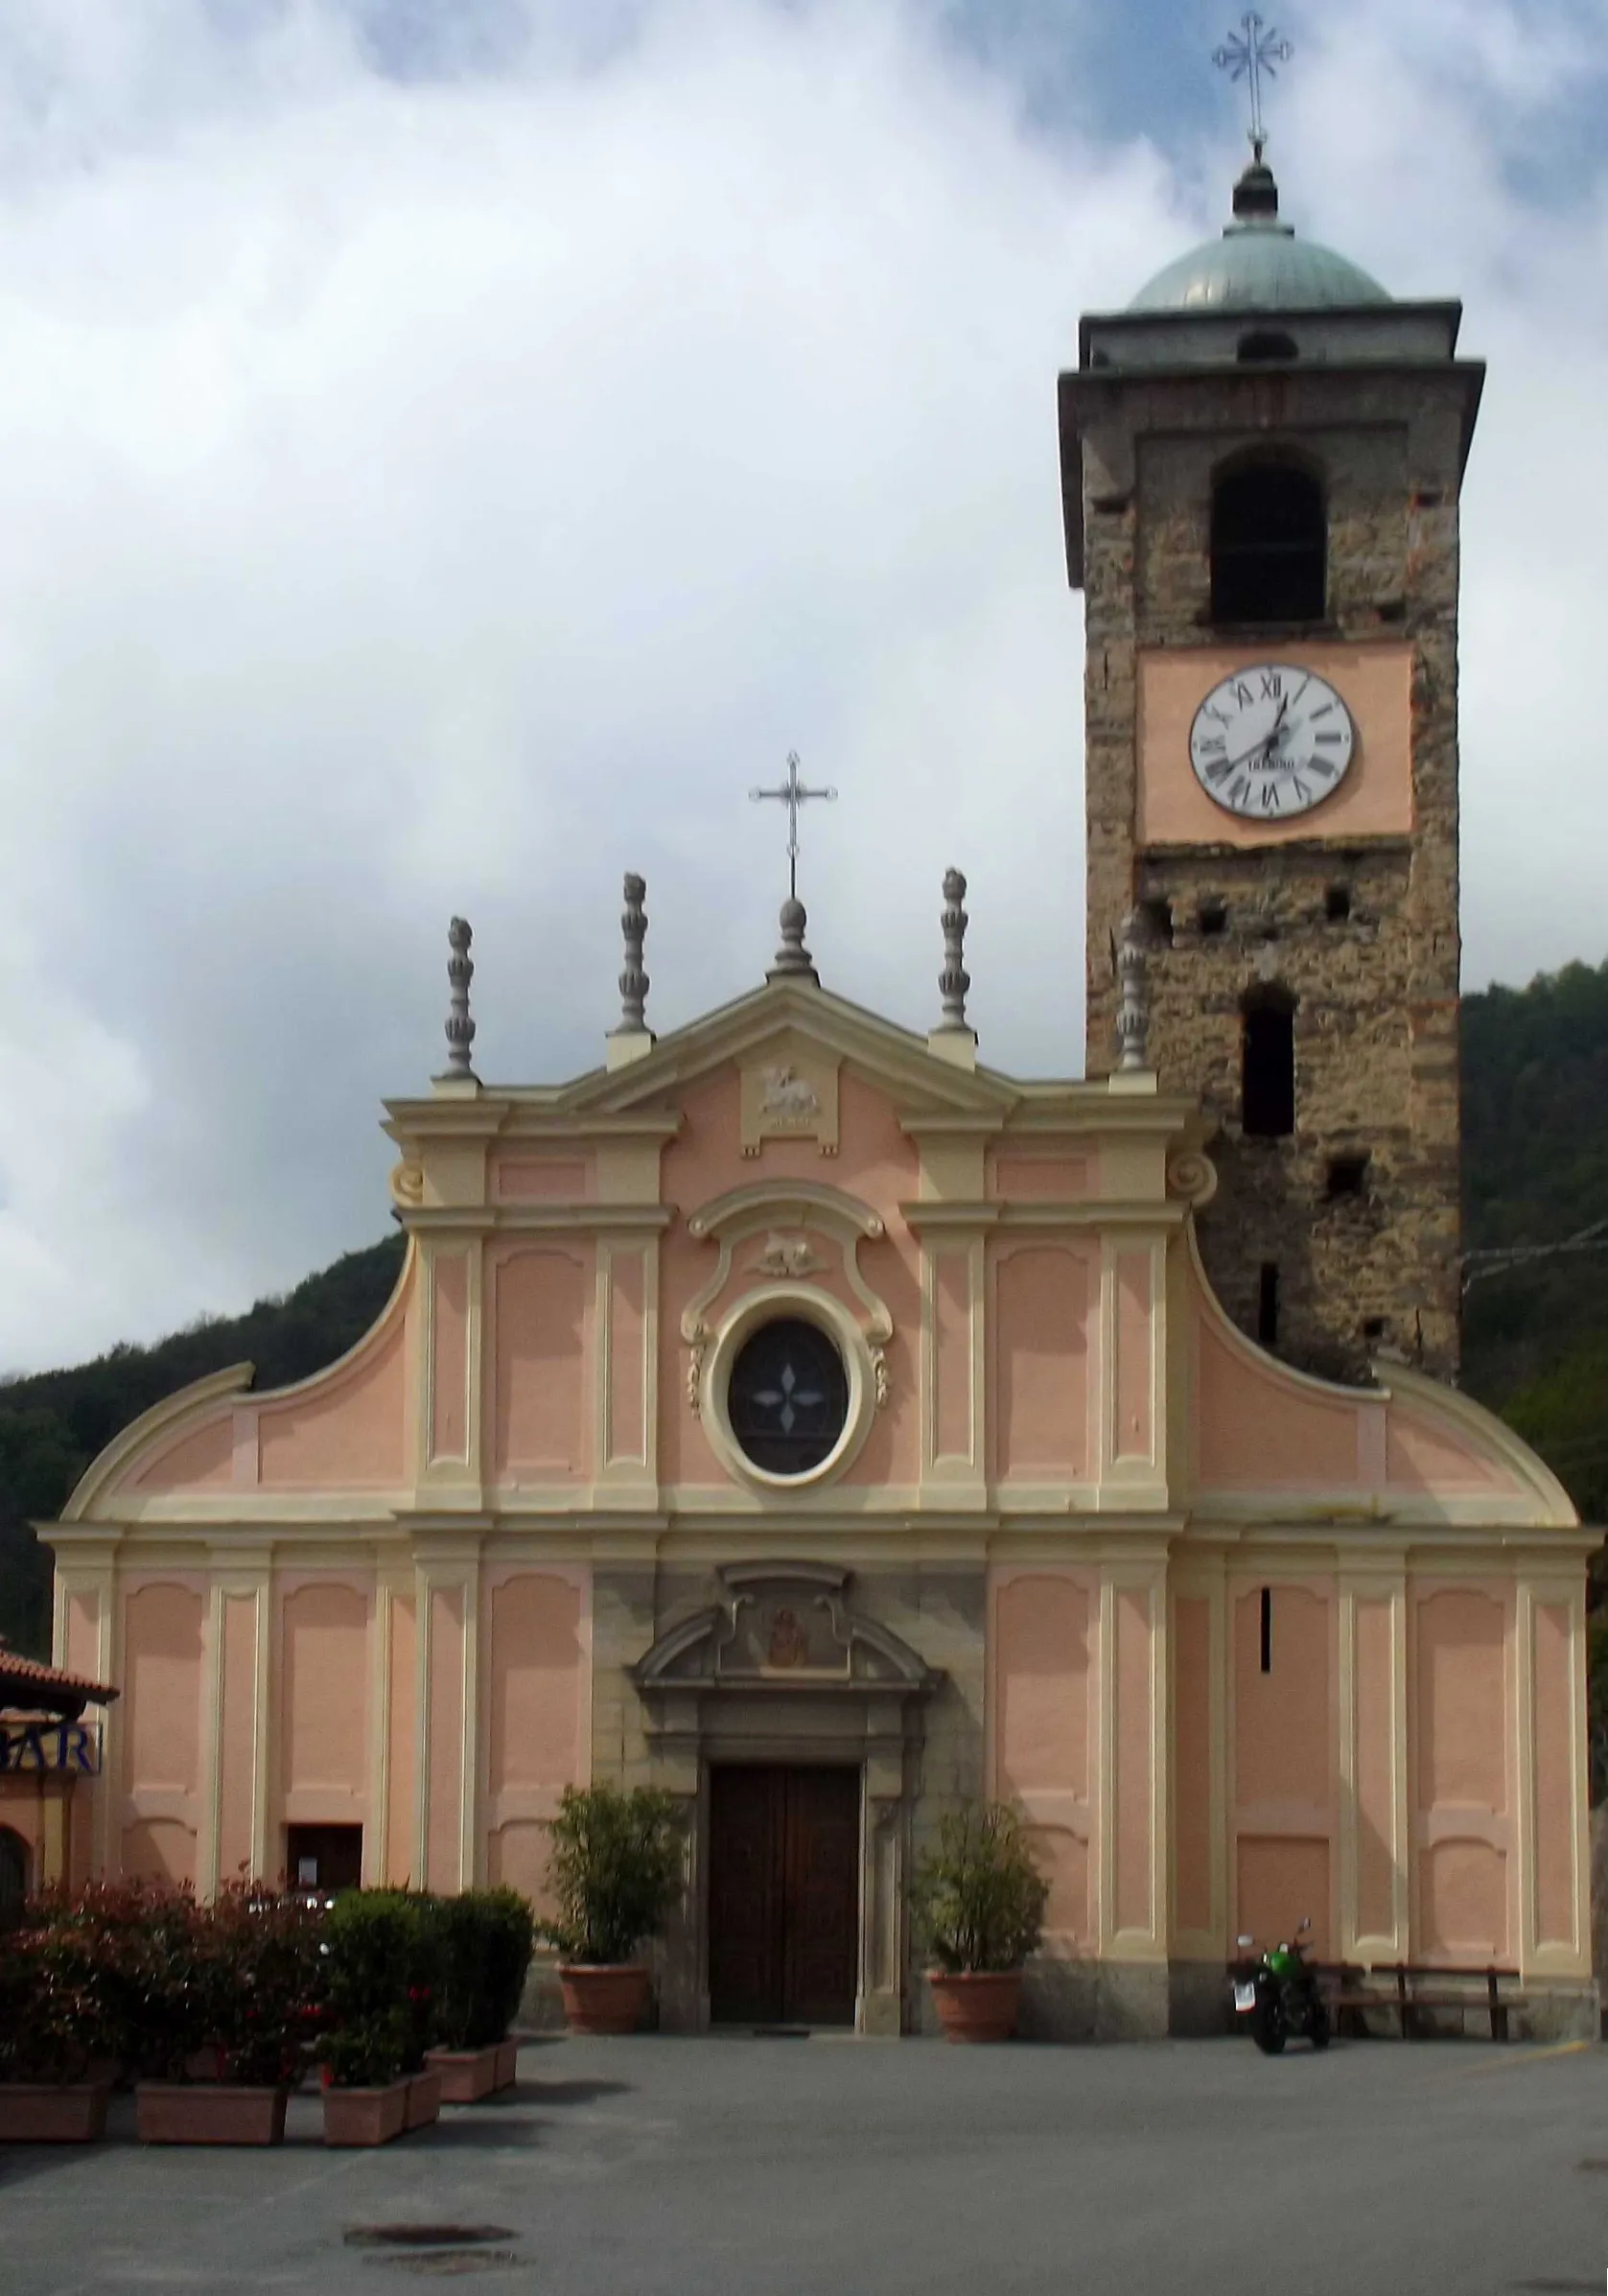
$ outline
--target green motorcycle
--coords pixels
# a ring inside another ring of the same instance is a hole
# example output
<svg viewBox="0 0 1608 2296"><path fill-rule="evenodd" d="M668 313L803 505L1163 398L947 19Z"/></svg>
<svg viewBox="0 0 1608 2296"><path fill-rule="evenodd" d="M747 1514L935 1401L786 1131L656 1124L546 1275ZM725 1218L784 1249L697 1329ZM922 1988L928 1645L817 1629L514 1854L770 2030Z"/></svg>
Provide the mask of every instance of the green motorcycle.
<svg viewBox="0 0 1608 2296"><path fill-rule="evenodd" d="M1320 1992L1317 1970L1307 1958L1312 1922L1308 1916L1301 1921L1293 1939L1271 1946L1256 1960L1247 1952L1230 1969L1236 2019L1247 2018L1252 2037L1263 2053L1279 2054L1290 2037L1307 2037L1315 2050L1327 2049L1331 2031L1329 2009ZM1252 1949L1255 1940L1244 1933L1236 1939L1242 1949Z"/></svg>

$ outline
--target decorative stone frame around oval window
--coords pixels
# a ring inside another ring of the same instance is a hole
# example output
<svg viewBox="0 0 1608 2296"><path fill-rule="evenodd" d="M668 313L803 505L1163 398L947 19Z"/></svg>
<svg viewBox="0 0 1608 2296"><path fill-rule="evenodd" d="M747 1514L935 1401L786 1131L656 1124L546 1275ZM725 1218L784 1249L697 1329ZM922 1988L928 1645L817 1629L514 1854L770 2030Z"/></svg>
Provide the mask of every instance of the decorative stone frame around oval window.
<svg viewBox="0 0 1608 2296"><path fill-rule="evenodd" d="M702 1367L701 1415L711 1449L733 1478L759 1490L783 1494L817 1489L835 1481L853 1464L869 1435L876 1405L879 1376L873 1350L853 1315L831 1296L804 1285L775 1283L746 1294L712 1335ZM794 1474L763 1468L746 1453L732 1424L729 1398L732 1371L745 1344L766 1324L782 1320L807 1322L823 1333L838 1352L846 1376L849 1396L844 1423L832 1448L819 1464Z"/></svg>

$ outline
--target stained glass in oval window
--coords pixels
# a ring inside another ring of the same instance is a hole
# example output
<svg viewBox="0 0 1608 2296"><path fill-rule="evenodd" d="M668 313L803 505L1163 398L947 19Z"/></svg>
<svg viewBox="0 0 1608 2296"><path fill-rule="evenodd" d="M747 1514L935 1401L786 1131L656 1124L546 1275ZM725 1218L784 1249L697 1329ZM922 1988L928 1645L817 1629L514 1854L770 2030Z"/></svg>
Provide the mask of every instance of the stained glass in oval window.
<svg viewBox="0 0 1608 2296"><path fill-rule="evenodd" d="M835 1448L848 1419L849 1398L847 1371L834 1343L814 1323L786 1317L761 1326L741 1346L733 1367L728 1389L728 1414L734 1440L751 1462L767 1472L783 1476L804 1474L825 1461Z"/></svg>

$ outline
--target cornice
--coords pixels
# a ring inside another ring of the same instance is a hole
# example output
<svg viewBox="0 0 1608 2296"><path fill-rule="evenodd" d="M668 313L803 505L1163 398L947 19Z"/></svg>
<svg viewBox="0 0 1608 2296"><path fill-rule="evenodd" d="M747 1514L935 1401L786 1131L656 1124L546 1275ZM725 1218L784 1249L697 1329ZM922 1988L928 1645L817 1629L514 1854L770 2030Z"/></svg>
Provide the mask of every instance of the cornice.
<svg viewBox="0 0 1608 2296"><path fill-rule="evenodd" d="M675 1207L659 1204L608 1203L597 1199L567 1204L541 1202L526 1204L422 1207L408 1209L400 1215L408 1233L491 1234L507 1232L613 1234L626 1232L663 1233L676 1219Z"/></svg>
<svg viewBox="0 0 1608 2296"><path fill-rule="evenodd" d="M972 1233L998 1228L1013 1231L1067 1229L1139 1228L1159 1230L1182 1228L1188 1216L1188 1204L1159 1197L1153 1200L1107 1200L1098 1197L1071 1202L1037 1201L973 1201L919 1200L898 1205L899 1216L914 1233L958 1230Z"/></svg>

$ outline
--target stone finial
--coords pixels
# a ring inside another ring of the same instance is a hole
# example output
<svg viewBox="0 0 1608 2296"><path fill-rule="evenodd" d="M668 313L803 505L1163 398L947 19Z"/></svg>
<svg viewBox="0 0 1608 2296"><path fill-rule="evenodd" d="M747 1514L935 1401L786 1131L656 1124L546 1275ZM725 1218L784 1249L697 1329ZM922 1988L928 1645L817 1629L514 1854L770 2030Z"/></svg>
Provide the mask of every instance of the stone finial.
<svg viewBox="0 0 1608 2296"><path fill-rule="evenodd" d="M645 1034L645 1001L650 982L642 963L648 920L644 909L645 880L639 875L627 872L623 880L624 910L621 921L624 945L624 966L618 981L623 1012L618 1034Z"/></svg>
<svg viewBox="0 0 1608 2296"><path fill-rule="evenodd" d="M946 872L943 881L944 906L942 915L944 948L944 964L939 979L943 1007L942 1028L945 1030L967 1030L966 998L971 980L964 966L964 940L969 918L963 905L967 889L966 876L954 867Z"/></svg>
<svg viewBox="0 0 1608 2296"><path fill-rule="evenodd" d="M807 916L804 904L794 897L790 897L781 905L781 944L766 980L783 977L802 977L819 982L813 962L804 939Z"/></svg>
<svg viewBox="0 0 1608 2296"><path fill-rule="evenodd" d="M1148 1045L1149 1016L1146 996L1145 921L1139 911L1133 909L1124 919L1116 959L1120 996L1116 1024L1119 1073L1149 1070Z"/></svg>
<svg viewBox="0 0 1608 2296"><path fill-rule="evenodd" d="M650 982L642 961L648 922L644 906L646 885L641 876L627 872L622 882L624 906L621 922L624 946L624 965L618 980L621 998L621 1020L605 1038L606 1064L611 1068L619 1067L650 1053L656 1041L645 1022L645 1003Z"/></svg>
<svg viewBox="0 0 1608 2296"><path fill-rule="evenodd" d="M475 1082L471 1051L477 1026L470 1014L469 992L476 967L469 953L473 936L469 923L454 916L449 926L450 954L447 969L450 991L450 1007L445 1031L449 1048L446 1080Z"/></svg>

